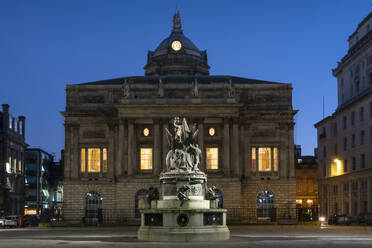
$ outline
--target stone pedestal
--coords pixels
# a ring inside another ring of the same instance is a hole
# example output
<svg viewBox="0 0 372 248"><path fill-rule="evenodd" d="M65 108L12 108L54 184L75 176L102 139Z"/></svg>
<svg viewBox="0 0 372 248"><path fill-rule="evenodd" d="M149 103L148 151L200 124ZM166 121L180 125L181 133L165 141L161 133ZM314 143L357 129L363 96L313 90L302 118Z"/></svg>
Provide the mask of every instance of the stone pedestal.
<svg viewBox="0 0 372 248"><path fill-rule="evenodd" d="M207 178L203 172L188 172L170 171L172 172L162 173L160 177L160 181L162 185L162 199L158 200L152 200L150 209L141 209L141 226L138 232L138 240L155 241L181 242L204 241L227 240L230 238L230 232L226 225L226 217L227 209L215 209L215 200L205 200L205 189ZM186 185L189 189L187 193L188 200L181 201L177 196L181 187Z"/></svg>
<svg viewBox="0 0 372 248"><path fill-rule="evenodd" d="M190 128L187 123L185 117L181 122L179 118L175 116L174 123L174 137L167 128L165 129L170 147L171 148L166 157L166 167L168 171L160 174L161 194L161 199L159 199L159 191L151 187L147 199L147 204L139 204L144 207L141 210L141 225L137 236L139 240L154 241L182 242L228 240L230 237L230 232L226 225L226 209L217 209L215 187L206 188L207 178L206 174L200 171L201 151L197 143L198 130L196 129L196 125Z"/></svg>

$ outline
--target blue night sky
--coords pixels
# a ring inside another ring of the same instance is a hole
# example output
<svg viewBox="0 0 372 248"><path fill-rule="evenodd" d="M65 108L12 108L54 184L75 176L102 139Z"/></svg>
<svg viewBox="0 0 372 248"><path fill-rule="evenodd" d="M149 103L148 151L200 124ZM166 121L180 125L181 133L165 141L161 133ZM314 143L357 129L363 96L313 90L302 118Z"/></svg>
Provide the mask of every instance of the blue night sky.
<svg viewBox="0 0 372 248"><path fill-rule="evenodd" d="M26 115L27 143L33 146L40 147L60 157L60 151L64 146L63 116L59 113L65 108L65 85L133 75L143 75L148 50L154 50L159 43L170 34L173 15L177 5L180 10L184 33L202 50L207 49L209 63L212 75L231 75L264 80L293 83L293 106L300 112L296 115L295 143L302 145L304 155L312 155L316 142L316 130L312 125L322 119L322 98L325 97L325 114L329 116L335 109L337 104L336 91L336 80L332 75L331 71L348 50L347 39L361 21L371 10L371 0L347 0L282 1L274 0L240 1L79 1L34 1L0 0L0 103L9 103L12 115Z"/></svg>

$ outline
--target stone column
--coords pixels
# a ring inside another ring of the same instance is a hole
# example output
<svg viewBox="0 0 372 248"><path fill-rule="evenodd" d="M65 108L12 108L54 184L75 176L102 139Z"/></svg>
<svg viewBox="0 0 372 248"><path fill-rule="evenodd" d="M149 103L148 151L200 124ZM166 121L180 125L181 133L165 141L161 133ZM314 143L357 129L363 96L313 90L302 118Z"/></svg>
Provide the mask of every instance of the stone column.
<svg viewBox="0 0 372 248"><path fill-rule="evenodd" d="M232 163L233 175L239 177L240 177L239 164L239 119L235 118L233 119L232 136L231 147L232 159Z"/></svg>
<svg viewBox="0 0 372 248"><path fill-rule="evenodd" d="M357 214L358 216L361 212L361 184L362 182L359 178L357 181L358 185L357 192Z"/></svg>
<svg viewBox="0 0 372 248"><path fill-rule="evenodd" d="M348 213L350 217L352 215L353 211L352 211L354 207L353 204L354 206L352 198L352 187L353 181L349 181L349 192L348 190L349 196L349 213Z"/></svg>
<svg viewBox="0 0 372 248"><path fill-rule="evenodd" d="M249 156L250 150L249 152L248 148L245 143L246 138L244 134L244 127L243 123L240 123L239 132L239 172L241 176L245 176L246 174L246 172L244 171L248 170L249 164L248 166L248 161L245 157L247 153Z"/></svg>
<svg viewBox="0 0 372 248"><path fill-rule="evenodd" d="M292 120L289 124L288 122L288 162L287 160L288 167L287 172L288 170L287 178L295 178L294 158L294 148L293 150L294 144L294 123Z"/></svg>
<svg viewBox="0 0 372 248"><path fill-rule="evenodd" d="M71 129L70 125L65 123L64 125L65 129L65 145L64 164L64 178L66 179L70 179L71 169L71 143L72 145L71 139L72 135L71 134ZM8 157L7 155L6 157Z"/></svg>
<svg viewBox="0 0 372 248"><path fill-rule="evenodd" d="M117 137L118 146L117 153L117 161L116 165L115 174L116 177L120 177L123 176L124 160L124 146L125 128L125 119L120 119L119 122L119 133Z"/></svg>
<svg viewBox="0 0 372 248"><path fill-rule="evenodd" d="M162 136L162 154L161 167L161 171L166 171L166 158L167 154L169 151L169 146L167 138L167 135L165 129L168 128L169 120L167 119L163 119L162 122L162 128L161 132Z"/></svg>
<svg viewBox="0 0 372 248"><path fill-rule="evenodd" d="M115 155L114 157L115 145L114 138L115 128L114 124L109 123L109 141L107 159L107 172L108 178L113 178L114 174L115 166Z"/></svg>
<svg viewBox="0 0 372 248"><path fill-rule="evenodd" d="M136 169L136 165L134 164L136 151L135 143L134 124L134 119L128 119L128 175L132 175L135 174Z"/></svg>
<svg viewBox="0 0 372 248"><path fill-rule="evenodd" d="M71 168L71 179L78 179L79 175L80 167L80 162L79 157L80 159L79 138L79 125L73 125L72 128L71 136L72 146L72 163L70 164Z"/></svg>
<svg viewBox="0 0 372 248"><path fill-rule="evenodd" d="M368 213L372 213L372 177L368 177L367 180L367 211Z"/></svg>
<svg viewBox="0 0 372 248"><path fill-rule="evenodd" d="M340 197L340 201L341 205L340 204L339 208L341 212L341 214L345 214L345 208L344 193L344 186L343 188L344 183L340 183L339 186L340 184L339 193Z"/></svg>
<svg viewBox="0 0 372 248"><path fill-rule="evenodd" d="M161 170L161 146L160 127L160 123L159 125L160 120L158 119L154 119L154 150L153 157L154 161L153 174L157 176L158 176Z"/></svg>
<svg viewBox="0 0 372 248"><path fill-rule="evenodd" d="M224 172L225 176L230 176L230 121L227 117L225 120L224 118L224 122L223 141L223 164Z"/></svg>
<svg viewBox="0 0 372 248"><path fill-rule="evenodd" d="M205 162L204 142L204 118L199 118L198 121L198 131L199 129L198 138L198 142L199 148L201 151L201 155L200 168L198 168L202 171L206 171Z"/></svg>

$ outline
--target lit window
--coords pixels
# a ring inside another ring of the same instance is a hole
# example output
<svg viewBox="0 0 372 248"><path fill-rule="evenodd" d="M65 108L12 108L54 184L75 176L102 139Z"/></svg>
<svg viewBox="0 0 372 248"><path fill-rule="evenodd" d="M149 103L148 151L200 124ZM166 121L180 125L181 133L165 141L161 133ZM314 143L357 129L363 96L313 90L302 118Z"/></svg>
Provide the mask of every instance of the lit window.
<svg viewBox="0 0 372 248"><path fill-rule="evenodd" d="M252 171L256 171L258 167L258 171L278 171L279 162L278 153L278 148L274 147L252 147Z"/></svg>
<svg viewBox="0 0 372 248"><path fill-rule="evenodd" d="M252 149L252 171L256 171L256 162L257 164L256 157L256 149L254 146Z"/></svg>
<svg viewBox="0 0 372 248"><path fill-rule="evenodd" d="M258 148L258 157L259 155L258 161L258 165L259 171L270 171L271 169L271 149L269 148Z"/></svg>
<svg viewBox="0 0 372 248"><path fill-rule="evenodd" d="M100 172L100 149L98 148L90 148L86 149L88 150L88 172Z"/></svg>
<svg viewBox="0 0 372 248"><path fill-rule="evenodd" d="M85 150L83 147L81 150L81 172L85 172L86 159L85 154Z"/></svg>
<svg viewBox="0 0 372 248"><path fill-rule="evenodd" d="M18 171L21 172L22 170L22 164L21 160L18 160Z"/></svg>
<svg viewBox="0 0 372 248"><path fill-rule="evenodd" d="M145 128L143 131L143 135L147 137L148 136L150 132L148 128Z"/></svg>
<svg viewBox="0 0 372 248"><path fill-rule="evenodd" d="M102 153L103 151L102 158L102 168L103 166L102 170L104 173L107 172L107 149L105 148L103 148Z"/></svg>
<svg viewBox="0 0 372 248"><path fill-rule="evenodd" d="M300 204L301 205L302 204L302 200L300 199L298 200L296 200L296 204Z"/></svg>
<svg viewBox="0 0 372 248"><path fill-rule="evenodd" d="M209 130L209 134L210 136L214 136L215 134L215 129L214 128L210 128Z"/></svg>
<svg viewBox="0 0 372 248"><path fill-rule="evenodd" d="M80 169L82 173L88 172L89 173L97 173L101 172L106 173L107 171L107 148L81 148L80 161L81 162Z"/></svg>
<svg viewBox="0 0 372 248"><path fill-rule="evenodd" d="M152 148L141 148L140 151L140 162L141 170L151 170L152 168Z"/></svg>
<svg viewBox="0 0 372 248"><path fill-rule="evenodd" d="M342 175L344 170L343 166L342 161L338 159L334 159L331 165L331 176L337 176Z"/></svg>
<svg viewBox="0 0 372 248"><path fill-rule="evenodd" d="M214 170L218 169L218 148L206 148L206 168L209 170Z"/></svg>
<svg viewBox="0 0 372 248"><path fill-rule="evenodd" d="M313 200L309 199L307 201L307 205L309 206L313 205Z"/></svg>

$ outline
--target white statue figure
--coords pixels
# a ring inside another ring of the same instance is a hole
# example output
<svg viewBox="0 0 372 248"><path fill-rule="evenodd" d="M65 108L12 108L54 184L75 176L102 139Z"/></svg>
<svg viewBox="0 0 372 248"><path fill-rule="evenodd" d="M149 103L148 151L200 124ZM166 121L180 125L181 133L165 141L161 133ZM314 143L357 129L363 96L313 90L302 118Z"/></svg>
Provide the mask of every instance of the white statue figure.
<svg viewBox="0 0 372 248"><path fill-rule="evenodd" d="M229 81L228 90L228 97L231 98L235 97L235 92L234 87L232 83L232 82L231 78Z"/></svg>
<svg viewBox="0 0 372 248"><path fill-rule="evenodd" d="M164 97L164 91L162 79L159 80L158 93L159 97Z"/></svg>
<svg viewBox="0 0 372 248"><path fill-rule="evenodd" d="M125 98L129 98L130 96L130 87L129 83L127 79L125 79L123 86L123 97Z"/></svg>
<svg viewBox="0 0 372 248"><path fill-rule="evenodd" d="M198 130L195 125L190 129L185 118L183 118L181 125L180 123L179 117L175 117L173 123L174 127L174 135L171 134L167 128L166 131L169 144L171 148L166 157L166 161L167 171L175 169L189 171L199 171L198 167L200 163L201 151L198 146L197 141Z"/></svg>

